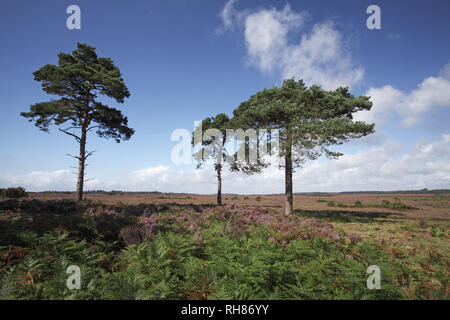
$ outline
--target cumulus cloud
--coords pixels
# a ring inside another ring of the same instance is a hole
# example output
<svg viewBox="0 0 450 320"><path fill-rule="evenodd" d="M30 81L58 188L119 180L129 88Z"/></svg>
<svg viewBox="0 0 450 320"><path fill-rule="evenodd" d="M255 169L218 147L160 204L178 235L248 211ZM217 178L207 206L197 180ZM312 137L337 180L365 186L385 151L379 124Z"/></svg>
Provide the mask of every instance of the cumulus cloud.
<svg viewBox="0 0 450 320"><path fill-rule="evenodd" d="M401 125L405 127L413 127L419 124L427 113L443 107L450 107L450 62L442 69L437 77L432 76L425 79L415 89L408 93L397 89L389 85L378 88L370 88L365 95L370 96L373 103L372 111L362 111L357 114L355 119L382 124L394 115L400 116L401 120Z"/></svg>
<svg viewBox="0 0 450 320"><path fill-rule="evenodd" d="M303 13L293 13L288 4L281 12L275 9L267 10L262 10L248 15L245 20L245 27L244 34L249 56L252 62L258 66L262 71L271 71L282 64L283 57L288 47L288 41L287 36L289 31L298 28L302 25L304 18Z"/></svg>
<svg viewBox="0 0 450 320"><path fill-rule="evenodd" d="M138 191L144 191L155 190L165 192L185 192L212 193L211 188L215 183L215 175L207 170L179 170L166 166L161 165L156 167L151 167L144 169L135 171L130 174L127 183L127 189Z"/></svg>
<svg viewBox="0 0 450 320"><path fill-rule="evenodd" d="M3 187L15 187L20 186L24 187L28 190L37 190L41 191L50 190L68 190L73 189L73 187L76 182L76 177L68 170L57 170L55 171L35 171L24 174L19 174L5 173L0 176L0 185Z"/></svg>
<svg viewBox="0 0 450 320"><path fill-rule="evenodd" d="M331 22L326 22L314 25L311 33L303 36L300 44L288 47L283 53L282 62L282 72L283 78L303 78L307 84L320 84L326 89L334 89L340 86L352 86L359 82L363 78L364 70L360 67L353 67L350 54L343 49L342 35L336 30Z"/></svg>
<svg viewBox="0 0 450 320"><path fill-rule="evenodd" d="M334 89L339 86L352 86L361 81L364 73L363 68L354 66L349 52L345 48L342 36L331 21L315 24L310 32L302 29L308 14L304 12L294 12L288 4L281 10L273 9L260 9L254 12L246 11L239 11L234 8L236 0L228 0L221 14L223 25L223 30L239 28L243 30L249 62L264 72L279 72L283 79L289 78L302 79L309 85L318 84L327 89ZM303 31L300 41L291 43L288 34Z"/></svg>
<svg viewBox="0 0 450 320"><path fill-rule="evenodd" d="M432 188L448 188L450 184L450 133L446 133L437 141L419 140L411 150L403 150L402 145L390 140L381 145L376 145L366 150L351 154L347 154L336 160L321 159L306 164L303 168L297 169L293 176L295 192L324 192L413 189ZM109 190L150 191L211 194L216 192L217 185L216 174L211 167L194 170L181 170L161 165L131 172L122 177L111 177L105 180L94 180L87 183L86 188L90 190L98 189ZM227 170L223 170L223 191L227 193L260 194L284 193L284 172L276 166L271 166L259 174L249 176L239 173L232 173ZM34 172L22 175L4 174L0 180L0 186L23 186L30 191L59 190L75 190L75 176L64 169L51 172Z"/></svg>
<svg viewBox="0 0 450 320"><path fill-rule="evenodd" d="M294 175L294 183L297 191L328 191L361 190L391 190L433 188L448 188L450 184L450 135L445 133L439 141L432 141L421 140L408 152L404 152L401 145L392 141L388 141L383 145L373 147L367 150L345 155L338 160L326 161L316 161L297 171Z"/></svg>

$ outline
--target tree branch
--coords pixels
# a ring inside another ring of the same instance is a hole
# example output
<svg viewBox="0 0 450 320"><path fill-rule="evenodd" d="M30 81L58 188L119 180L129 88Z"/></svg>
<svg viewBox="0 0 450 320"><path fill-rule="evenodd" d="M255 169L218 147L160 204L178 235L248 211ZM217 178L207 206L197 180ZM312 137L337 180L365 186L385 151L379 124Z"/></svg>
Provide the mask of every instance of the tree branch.
<svg viewBox="0 0 450 320"><path fill-rule="evenodd" d="M94 150L85 154L85 160L90 156L96 152L96 150Z"/></svg>
<svg viewBox="0 0 450 320"><path fill-rule="evenodd" d="M80 157L79 156L75 156L70 154L65 154L73 158L80 160Z"/></svg>
<svg viewBox="0 0 450 320"><path fill-rule="evenodd" d="M90 131L92 129L102 127L98 125L99 126L93 126L87 129L86 132Z"/></svg>
<svg viewBox="0 0 450 320"><path fill-rule="evenodd" d="M58 130L64 133L73 137L77 140L78 144L79 142L80 144L81 138L74 134L63 129L58 128Z"/></svg>

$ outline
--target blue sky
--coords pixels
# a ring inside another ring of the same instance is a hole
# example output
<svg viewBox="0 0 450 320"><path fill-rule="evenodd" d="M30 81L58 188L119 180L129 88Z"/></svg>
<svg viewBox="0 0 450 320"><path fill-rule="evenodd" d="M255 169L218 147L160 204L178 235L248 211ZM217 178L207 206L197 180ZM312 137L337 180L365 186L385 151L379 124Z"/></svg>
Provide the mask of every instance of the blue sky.
<svg viewBox="0 0 450 320"><path fill-rule="evenodd" d="M207 169L195 172L194 166L172 164L170 153L176 143L170 140L171 133L178 128L192 129L193 121L222 112L229 113L258 90L280 84L284 77L306 78L308 84L319 83L330 90L336 82L349 85L355 95L372 93L374 105L373 112L361 116L361 120L376 121L377 135L340 147L347 155L334 163L322 159L297 171L294 181L294 191L378 190L450 187L450 128L450 64L450 1L429 1L211 1L203 0L153 1L56 1L0 0L0 37L2 41L0 85L2 92L1 116L0 187L22 185L31 190L73 190L75 176L70 172L76 163L65 154L77 152L77 146L72 139L53 128L49 134L41 132L18 115L32 104L51 99L33 79L32 72L49 63L57 64L57 53L74 51L77 42L85 42L97 48L98 55L111 57L120 69L132 96L119 108L129 117L129 124L137 131L131 140L120 144L90 135L87 148L98 152L89 160L88 177L96 178L87 185L88 189L112 189L202 192L212 193L215 189L214 174ZM226 173L224 183L225 192L262 193L283 192L281 174L274 168L260 175L247 178ZM381 9L381 30L369 30L366 26L366 7L376 3ZM81 30L68 30L66 8L75 3L81 8Z"/></svg>

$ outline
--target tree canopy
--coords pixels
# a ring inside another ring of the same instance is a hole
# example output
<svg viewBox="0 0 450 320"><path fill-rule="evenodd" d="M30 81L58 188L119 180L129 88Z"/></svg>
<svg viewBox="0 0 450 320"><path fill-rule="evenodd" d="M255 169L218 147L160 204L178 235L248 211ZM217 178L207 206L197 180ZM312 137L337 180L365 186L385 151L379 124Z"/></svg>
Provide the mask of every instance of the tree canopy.
<svg viewBox="0 0 450 320"><path fill-rule="evenodd" d="M72 125L65 132L85 126L87 131L95 129L98 136L108 138L113 138L118 142L129 139L135 131L128 127L128 119L117 109L109 107L95 100L100 95L105 95L114 99L119 103L123 103L125 98L129 98L130 94L121 76L119 68L115 66L111 58L99 58L94 48L86 44L78 43L77 48L72 54L58 53L58 65L48 64L33 73L35 80L41 82L43 90L49 94L60 96L60 99L37 103L30 106L30 112L21 112L21 115L35 121L35 125L43 131L48 131L51 124L60 125L68 122ZM82 138L72 133L77 140Z"/></svg>

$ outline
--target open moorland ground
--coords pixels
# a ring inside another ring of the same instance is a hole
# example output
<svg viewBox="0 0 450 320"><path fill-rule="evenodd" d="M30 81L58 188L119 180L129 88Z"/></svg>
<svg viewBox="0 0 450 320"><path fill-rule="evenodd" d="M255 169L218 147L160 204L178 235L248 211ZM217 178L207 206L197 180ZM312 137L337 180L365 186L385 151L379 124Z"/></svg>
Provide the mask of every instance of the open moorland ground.
<svg viewBox="0 0 450 320"><path fill-rule="evenodd" d="M87 193L81 204L73 201L74 193L31 193L24 199L3 199L0 203L0 299L450 299L449 282L450 194L374 194L296 195L294 199L295 214L284 216L284 201L281 195L248 196L224 195L224 207L215 207L215 195L122 193ZM82 286L80 290L67 290L67 268L71 264L81 268ZM378 265L381 270L381 289L368 290L366 282L369 276L366 272L368 265Z"/></svg>

